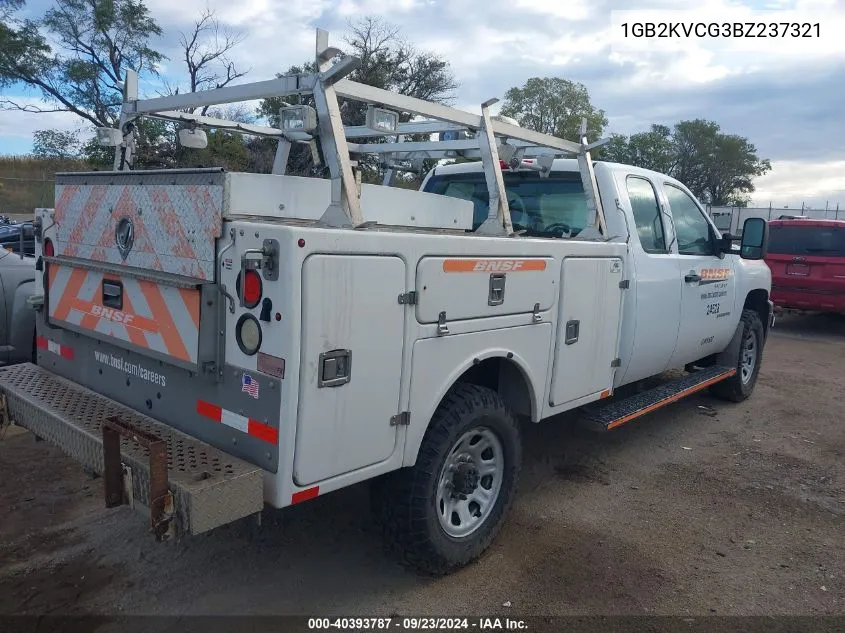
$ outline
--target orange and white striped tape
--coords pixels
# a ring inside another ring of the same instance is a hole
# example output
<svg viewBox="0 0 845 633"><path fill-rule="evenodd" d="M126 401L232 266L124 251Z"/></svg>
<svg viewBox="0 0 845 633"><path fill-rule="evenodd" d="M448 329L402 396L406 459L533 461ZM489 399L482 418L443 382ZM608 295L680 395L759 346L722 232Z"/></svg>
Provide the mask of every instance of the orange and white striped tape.
<svg viewBox="0 0 845 633"><path fill-rule="evenodd" d="M64 322L82 329L108 336L141 348L161 353L191 363L197 362L200 309L200 292L193 288L179 288L126 276L119 279L123 284L122 309L118 310L102 305L102 284L104 280L116 281L114 277L100 271L83 269L65 265L50 265L49 270L49 314L51 321Z"/></svg>

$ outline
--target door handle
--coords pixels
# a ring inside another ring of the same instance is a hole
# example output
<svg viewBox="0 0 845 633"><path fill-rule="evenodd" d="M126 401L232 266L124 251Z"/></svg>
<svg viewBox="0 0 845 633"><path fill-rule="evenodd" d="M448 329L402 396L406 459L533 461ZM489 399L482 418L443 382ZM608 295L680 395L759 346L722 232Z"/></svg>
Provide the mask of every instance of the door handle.
<svg viewBox="0 0 845 633"><path fill-rule="evenodd" d="M685 282L689 283L700 282L702 278L694 271L690 271L685 277Z"/></svg>
<svg viewBox="0 0 845 633"><path fill-rule="evenodd" d="M117 280L103 279L102 284L102 306L112 308L118 310L122 310L123 306L123 286L122 282Z"/></svg>

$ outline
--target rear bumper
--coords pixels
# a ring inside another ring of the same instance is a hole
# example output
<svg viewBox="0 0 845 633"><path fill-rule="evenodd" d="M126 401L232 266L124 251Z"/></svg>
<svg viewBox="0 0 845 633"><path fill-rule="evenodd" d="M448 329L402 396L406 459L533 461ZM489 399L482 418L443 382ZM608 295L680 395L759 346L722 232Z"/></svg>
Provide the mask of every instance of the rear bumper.
<svg viewBox="0 0 845 633"><path fill-rule="evenodd" d="M816 291L811 289L798 289L779 287L772 287L771 298L775 305L781 308L812 311L845 313L845 292Z"/></svg>
<svg viewBox="0 0 845 633"><path fill-rule="evenodd" d="M176 534L198 534L261 511L263 507L263 470L156 421L97 393L30 363L0 368L0 393L5 395L9 415L14 422L60 448L65 453L99 475L104 474L102 425L106 417L117 416L146 433L164 441L166 445L168 487L173 499L172 522ZM149 513L150 468L148 451L134 441L124 440L120 442L120 460L129 474L124 481L132 505Z"/></svg>

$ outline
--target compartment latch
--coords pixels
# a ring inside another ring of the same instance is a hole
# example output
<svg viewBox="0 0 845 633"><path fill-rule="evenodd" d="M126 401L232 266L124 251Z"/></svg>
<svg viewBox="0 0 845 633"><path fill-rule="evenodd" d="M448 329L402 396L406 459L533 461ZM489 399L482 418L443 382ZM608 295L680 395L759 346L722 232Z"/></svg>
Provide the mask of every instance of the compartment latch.
<svg viewBox="0 0 845 633"><path fill-rule="evenodd" d="M569 345L573 344L578 341L579 336L580 324L580 320L571 320L566 323L565 330L565 344Z"/></svg>
<svg viewBox="0 0 845 633"><path fill-rule="evenodd" d="M340 386L351 381L351 350L339 349L321 353L319 356L319 366L320 372L318 378L318 387L333 387Z"/></svg>
<svg viewBox="0 0 845 633"><path fill-rule="evenodd" d="M505 273L491 273L489 283L488 305L495 306L503 304L505 295L505 289L506 277Z"/></svg>

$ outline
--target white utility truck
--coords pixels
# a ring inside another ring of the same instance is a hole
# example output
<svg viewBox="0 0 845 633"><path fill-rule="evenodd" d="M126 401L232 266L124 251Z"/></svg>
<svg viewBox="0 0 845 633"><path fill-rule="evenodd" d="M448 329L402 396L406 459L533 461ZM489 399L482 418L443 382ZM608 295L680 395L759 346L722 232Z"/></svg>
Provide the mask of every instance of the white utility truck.
<svg viewBox="0 0 845 633"><path fill-rule="evenodd" d="M407 562L433 573L447 573L479 556L498 532L514 496L521 464L520 420L537 422L579 407L586 423L605 431L703 388L727 400L742 401L754 389L772 313L764 220L748 219L739 250L721 236L687 188L667 176L633 167L593 161L584 129L578 143L541 134L491 116L488 101L477 115L345 80L359 62L328 46L327 32L317 31L318 72L176 96L139 100L136 75L127 73L120 129L99 129L100 142L115 147L115 171L58 174L55 209L37 209L37 363L0 369L5 415L103 476L107 507L125 504L146 509L157 539L202 532L271 507L283 508L368 479L387 540ZM202 146L205 127L279 139L275 165L271 174L229 173L221 169L133 170L136 122L142 116L178 122L183 146ZM190 114L191 108L278 96L295 101L298 94L315 105L284 106L279 129ZM477 159L433 168L418 191L390 186L399 171L442 158ZM328 178L285 175L290 147L304 142ZM686 373L626 398L614 397L615 390L676 368ZM383 184L361 183L359 160L375 154L386 171ZM368 104L366 126L343 126L340 102Z"/></svg>

